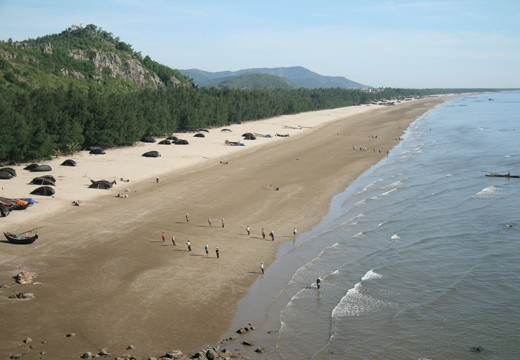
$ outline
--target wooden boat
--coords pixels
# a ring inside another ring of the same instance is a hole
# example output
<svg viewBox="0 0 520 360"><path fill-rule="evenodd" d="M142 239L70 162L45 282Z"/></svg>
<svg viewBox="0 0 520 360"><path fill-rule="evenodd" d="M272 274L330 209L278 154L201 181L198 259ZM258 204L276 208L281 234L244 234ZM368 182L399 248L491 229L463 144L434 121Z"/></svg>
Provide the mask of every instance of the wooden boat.
<svg viewBox="0 0 520 360"><path fill-rule="evenodd" d="M33 243L37 238L38 240L38 234L33 232L39 228L35 228L21 233L16 233L4 232L4 234L6 238L10 243L22 245L29 244Z"/></svg>
<svg viewBox="0 0 520 360"><path fill-rule="evenodd" d="M514 178L520 178L520 175L512 175L509 173L505 174L491 173L487 173L486 176L491 177L497 177Z"/></svg>

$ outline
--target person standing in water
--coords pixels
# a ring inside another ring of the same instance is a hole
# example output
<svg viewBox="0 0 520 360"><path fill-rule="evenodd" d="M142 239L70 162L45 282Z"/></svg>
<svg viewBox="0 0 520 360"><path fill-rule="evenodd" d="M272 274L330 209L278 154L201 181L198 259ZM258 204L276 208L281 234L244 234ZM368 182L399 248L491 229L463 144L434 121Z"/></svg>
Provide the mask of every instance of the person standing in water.
<svg viewBox="0 0 520 360"><path fill-rule="evenodd" d="M212 224L211 217L209 217L208 220L208 224L211 228Z"/></svg>
<svg viewBox="0 0 520 360"><path fill-rule="evenodd" d="M175 237L173 234L171 238L172 244L174 246L176 246Z"/></svg>
<svg viewBox="0 0 520 360"><path fill-rule="evenodd" d="M162 237L162 241L165 242L165 234L163 231L161 237Z"/></svg>
<svg viewBox="0 0 520 360"><path fill-rule="evenodd" d="M187 247L189 252L193 251L192 250L190 241L188 239L187 243Z"/></svg>
<svg viewBox="0 0 520 360"><path fill-rule="evenodd" d="M317 290L318 289L320 289L321 283L321 279L318 277L316 281Z"/></svg>
<svg viewBox="0 0 520 360"><path fill-rule="evenodd" d="M219 258L219 252L220 254L219 249L217 246L215 250L217 259Z"/></svg>
<svg viewBox="0 0 520 360"><path fill-rule="evenodd" d="M185 217L186 219L186 223L189 223L189 213L186 213Z"/></svg>
<svg viewBox="0 0 520 360"><path fill-rule="evenodd" d="M260 268L263 275L264 273L264 264L262 261L260 264Z"/></svg>
<svg viewBox="0 0 520 360"><path fill-rule="evenodd" d="M209 246L207 243L204 248L205 250L206 255L209 255Z"/></svg>
<svg viewBox="0 0 520 360"><path fill-rule="evenodd" d="M266 236L264 228L262 228L261 233L263 239L265 240L265 236Z"/></svg>

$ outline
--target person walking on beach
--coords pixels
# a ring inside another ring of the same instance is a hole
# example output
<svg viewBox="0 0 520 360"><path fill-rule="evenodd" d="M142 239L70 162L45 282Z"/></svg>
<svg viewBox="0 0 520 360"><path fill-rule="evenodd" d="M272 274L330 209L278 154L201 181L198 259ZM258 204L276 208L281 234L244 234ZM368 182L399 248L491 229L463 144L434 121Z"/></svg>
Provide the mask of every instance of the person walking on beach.
<svg viewBox="0 0 520 360"><path fill-rule="evenodd" d="M162 237L162 241L165 242L165 234L163 231L161 237Z"/></svg>
<svg viewBox="0 0 520 360"><path fill-rule="evenodd" d="M250 228L248 224L246 227L247 234L250 235Z"/></svg>
<svg viewBox="0 0 520 360"><path fill-rule="evenodd" d="M189 213L186 213L185 218L186 216L186 223L189 223Z"/></svg>
<svg viewBox="0 0 520 360"><path fill-rule="evenodd" d="M297 229L295 228L293 228L293 236L296 237L297 233Z"/></svg>
<svg viewBox="0 0 520 360"><path fill-rule="evenodd" d="M159 183L159 177L156 177L156 182Z"/></svg>
<svg viewBox="0 0 520 360"><path fill-rule="evenodd" d="M222 218L221 223L223 229L225 227L224 218Z"/></svg>
<svg viewBox="0 0 520 360"><path fill-rule="evenodd" d="M171 238L172 244L174 246L176 246L175 237L173 234Z"/></svg>
<svg viewBox="0 0 520 360"><path fill-rule="evenodd" d="M212 224L211 217L208 217L208 224L211 228Z"/></svg>
<svg viewBox="0 0 520 360"><path fill-rule="evenodd" d="M266 235L265 232L264 228L262 228L261 233L263 239L265 240Z"/></svg>
<svg viewBox="0 0 520 360"><path fill-rule="evenodd" d="M187 247L189 252L193 251L192 250L190 241L188 239L187 243Z"/></svg>
<svg viewBox="0 0 520 360"><path fill-rule="evenodd" d="M207 243L204 248L205 250L206 255L209 255L209 246Z"/></svg>
<svg viewBox="0 0 520 360"><path fill-rule="evenodd" d="M271 238L273 242L275 239L274 233L272 230L269 234L269 235Z"/></svg>
<svg viewBox="0 0 520 360"><path fill-rule="evenodd" d="M217 246L215 250L217 259L219 258L219 249Z"/></svg>
<svg viewBox="0 0 520 360"><path fill-rule="evenodd" d="M261 273L264 274L264 264L262 261L260 264Z"/></svg>

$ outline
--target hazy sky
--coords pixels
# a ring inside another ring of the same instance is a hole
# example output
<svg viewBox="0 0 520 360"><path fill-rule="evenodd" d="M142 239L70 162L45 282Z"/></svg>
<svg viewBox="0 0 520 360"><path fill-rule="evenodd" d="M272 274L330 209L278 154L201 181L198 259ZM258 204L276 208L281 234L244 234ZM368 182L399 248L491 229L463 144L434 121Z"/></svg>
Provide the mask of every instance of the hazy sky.
<svg viewBox="0 0 520 360"><path fill-rule="evenodd" d="M303 66L322 75L341 76L371 86L410 87L414 88L443 87L520 87L520 0L372 0L148 0L0 0L0 39L17 41L61 32L72 25L94 24L111 33L142 53L161 63L177 69L197 68L208 71L238 70L247 68Z"/></svg>

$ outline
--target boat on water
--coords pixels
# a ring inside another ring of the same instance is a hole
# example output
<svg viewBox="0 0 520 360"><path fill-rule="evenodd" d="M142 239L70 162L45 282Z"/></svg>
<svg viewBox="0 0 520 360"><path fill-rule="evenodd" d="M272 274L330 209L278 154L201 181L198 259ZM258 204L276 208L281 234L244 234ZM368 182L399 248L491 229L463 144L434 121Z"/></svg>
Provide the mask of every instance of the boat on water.
<svg viewBox="0 0 520 360"><path fill-rule="evenodd" d="M23 245L32 244L37 238L38 240L38 234L34 233L33 231L37 229L33 229L28 231L20 233L16 233L4 232L4 234L8 242L15 244Z"/></svg>
<svg viewBox="0 0 520 360"><path fill-rule="evenodd" d="M512 175L509 173L505 174L493 173L487 173L486 176L491 177L497 177L514 178L520 178L520 175Z"/></svg>

